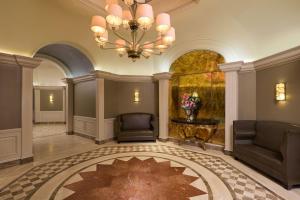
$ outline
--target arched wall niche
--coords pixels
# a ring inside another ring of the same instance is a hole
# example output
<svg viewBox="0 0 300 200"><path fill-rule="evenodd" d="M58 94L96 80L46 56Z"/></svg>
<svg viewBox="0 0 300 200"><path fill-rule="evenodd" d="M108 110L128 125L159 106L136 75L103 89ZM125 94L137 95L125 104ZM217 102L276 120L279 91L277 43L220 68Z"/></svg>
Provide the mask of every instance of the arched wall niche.
<svg viewBox="0 0 300 200"><path fill-rule="evenodd" d="M218 130L214 137L208 142L216 144L224 145L224 138L225 134L224 130L225 108L225 77L223 72L219 69L218 65L224 63L225 61L224 57L220 54L214 51L208 50L193 50L181 56L173 62L169 70L169 71L173 73L170 83L170 108L169 106L170 119L181 118L186 118L185 112L180 105L183 94L192 94L193 92L197 92L201 101L201 107L197 115L197 119L215 119L219 120ZM170 125L170 136L172 137L179 138L179 134L178 130ZM204 131L200 134L204 137L206 133Z"/></svg>
<svg viewBox="0 0 300 200"><path fill-rule="evenodd" d="M48 44L35 51L34 57L45 57L52 60L57 61L63 65L69 69L66 69L70 72L70 76L75 77L89 74L90 72L94 70L94 66L89 56L80 49L75 46L68 43L54 43L52 44Z"/></svg>

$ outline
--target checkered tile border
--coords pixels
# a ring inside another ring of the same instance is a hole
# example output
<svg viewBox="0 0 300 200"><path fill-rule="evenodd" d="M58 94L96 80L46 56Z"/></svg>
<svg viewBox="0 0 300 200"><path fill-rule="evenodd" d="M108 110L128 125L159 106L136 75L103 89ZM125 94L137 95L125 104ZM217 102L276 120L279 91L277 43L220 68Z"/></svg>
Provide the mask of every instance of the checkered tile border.
<svg viewBox="0 0 300 200"><path fill-rule="evenodd" d="M117 145L115 146L107 146L91 151L72 156L37 166L33 168L0 190L0 200L11 200L28 199L47 181L59 173L73 166L86 161L107 155L130 152L150 152L167 154L189 159L206 168L218 176L225 184L234 197L234 199L241 200L251 200L255 199L260 200L283 200L283 198L279 196L251 178L240 171L219 157L208 155L174 147L163 145L141 145L121 146Z"/></svg>

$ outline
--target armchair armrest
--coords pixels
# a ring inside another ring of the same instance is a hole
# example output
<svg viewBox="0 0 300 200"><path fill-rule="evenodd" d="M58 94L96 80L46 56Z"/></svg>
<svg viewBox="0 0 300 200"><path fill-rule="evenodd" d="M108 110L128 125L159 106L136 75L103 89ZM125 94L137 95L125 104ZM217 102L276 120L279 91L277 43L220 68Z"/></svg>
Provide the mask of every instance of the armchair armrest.
<svg viewBox="0 0 300 200"><path fill-rule="evenodd" d="M300 129L299 127L295 130L291 129L286 132L283 139L281 147L281 151L283 158L283 163L284 163L286 170L285 168L286 177L288 181L289 185L291 185L295 183L299 183L300 179L300 151Z"/></svg>
<svg viewBox="0 0 300 200"><path fill-rule="evenodd" d="M256 135L256 121L252 120L238 120L233 122L233 131L234 141L239 140L253 140Z"/></svg>
<svg viewBox="0 0 300 200"><path fill-rule="evenodd" d="M153 117L151 121L151 126L152 124L154 134L157 139L158 135L159 129L158 117L154 116Z"/></svg>
<svg viewBox="0 0 300 200"><path fill-rule="evenodd" d="M116 138L120 133L121 131L121 120L119 115L115 120L114 123L114 132Z"/></svg>

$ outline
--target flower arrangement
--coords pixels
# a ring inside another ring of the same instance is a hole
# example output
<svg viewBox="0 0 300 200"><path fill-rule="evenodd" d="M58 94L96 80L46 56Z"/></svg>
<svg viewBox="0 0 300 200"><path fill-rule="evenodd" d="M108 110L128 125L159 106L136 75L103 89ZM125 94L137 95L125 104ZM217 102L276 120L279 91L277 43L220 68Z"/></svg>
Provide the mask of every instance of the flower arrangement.
<svg viewBox="0 0 300 200"><path fill-rule="evenodd" d="M193 121L195 118L195 114L198 110L200 108L201 102L197 92L193 92L193 94L192 95L185 93L183 94L181 102L181 109L182 107L185 111L187 116L187 121Z"/></svg>

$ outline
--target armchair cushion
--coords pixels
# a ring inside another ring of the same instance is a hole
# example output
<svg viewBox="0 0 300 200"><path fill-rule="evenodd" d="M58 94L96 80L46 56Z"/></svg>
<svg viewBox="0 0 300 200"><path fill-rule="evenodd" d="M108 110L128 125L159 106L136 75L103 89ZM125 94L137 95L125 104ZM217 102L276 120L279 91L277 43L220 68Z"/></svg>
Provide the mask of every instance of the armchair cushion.
<svg viewBox="0 0 300 200"><path fill-rule="evenodd" d="M285 132L287 131L289 127L288 123L279 122L267 121L257 121L256 126L256 128L257 134L254 140L254 143L259 146L266 148L272 151L280 152L281 143L282 143Z"/></svg>
<svg viewBox="0 0 300 200"><path fill-rule="evenodd" d="M149 114L135 113L131 113L133 114L125 114L121 116L121 128L123 131L134 130L151 130L151 124L152 116Z"/></svg>

